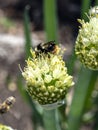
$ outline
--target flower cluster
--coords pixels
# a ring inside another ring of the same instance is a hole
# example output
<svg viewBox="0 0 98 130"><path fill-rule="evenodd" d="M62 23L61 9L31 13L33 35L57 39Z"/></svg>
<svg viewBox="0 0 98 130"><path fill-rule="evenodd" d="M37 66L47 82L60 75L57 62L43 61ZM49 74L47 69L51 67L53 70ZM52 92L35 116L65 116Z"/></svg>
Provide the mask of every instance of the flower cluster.
<svg viewBox="0 0 98 130"><path fill-rule="evenodd" d="M73 79L72 76L68 75L67 70L67 68L65 66L65 62L64 62L61 54L54 54L48 53L48 55L43 53L38 56L36 56L36 52L32 50L31 49L32 56L26 62L27 64L22 73L23 77L26 79L27 85L27 90L29 94L30 94L32 98L40 104L42 105L55 103L64 99L67 91L70 87L74 85Z"/></svg>
<svg viewBox="0 0 98 130"><path fill-rule="evenodd" d="M13 130L11 127L0 124L0 130Z"/></svg>
<svg viewBox="0 0 98 130"><path fill-rule="evenodd" d="M90 12L89 22L85 22L84 20L79 20L79 22L80 22L82 26L80 28L79 33L76 40L75 51L76 54L79 59L84 65L90 69L95 70L97 70L98 68L98 17L95 11L96 16L95 14L94 16L94 9L91 11L93 11L92 13Z"/></svg>

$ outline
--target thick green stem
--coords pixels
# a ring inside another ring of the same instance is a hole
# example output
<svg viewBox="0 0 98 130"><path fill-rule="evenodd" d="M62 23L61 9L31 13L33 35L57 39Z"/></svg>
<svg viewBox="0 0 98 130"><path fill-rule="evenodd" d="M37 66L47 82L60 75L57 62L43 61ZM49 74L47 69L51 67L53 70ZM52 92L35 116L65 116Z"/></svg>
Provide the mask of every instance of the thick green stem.
<svg viewBox="0 0 98 130"><path fill-rule="evenodd" d="M43 118L45 129L46 130L61 130L59 124L58 113L59 112L55 109L51 110L44 110L43 113Z"/></svg>

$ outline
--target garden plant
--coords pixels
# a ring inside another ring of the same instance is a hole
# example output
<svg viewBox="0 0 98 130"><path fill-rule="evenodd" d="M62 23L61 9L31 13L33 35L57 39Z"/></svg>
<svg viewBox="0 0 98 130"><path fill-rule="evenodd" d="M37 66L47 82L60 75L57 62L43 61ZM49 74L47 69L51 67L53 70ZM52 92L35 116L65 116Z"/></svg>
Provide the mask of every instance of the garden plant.
<svg viewBox="0 0 98 130"><path fill-rule="evenodd" d="M80 130L82 125L92 124L93 130L98 130L98 79L97 81L98 75L98 6L90 7L90 0L83 0L81 11L81 19L77 19L80 24L79 31L75 42L75 46L73 48L73 52L68 61L63 60L63 55L66 51L67 48L63 48L59 43L58 34L58 23L56 11L56 0L44 0L43 10L44 14L44 26L46 38L46 41L32 49L30 30L29 25L28 8L25 9L24 14L24 30L26 41L25 45L26 59L26 63L23 69L20 64L19 66L21 74L18 78L18 87L23 97L30 105L32 109L34 125L34 130L39 130L39 126L44 130ZM72 88L73 93L72 98L71 105L68 107L67 100L67 96ZM0 130L13 130L9 127L2 128L4 127L0 124ZM77 70L77 74L75 76L74 72L75 68ZM76 64L78 64L78 69L76 68ZM69 109L67 114L66 111L67 108ZM95 4L97 6L97 0ZM51 11L50 9L51 6Z"/></svg>

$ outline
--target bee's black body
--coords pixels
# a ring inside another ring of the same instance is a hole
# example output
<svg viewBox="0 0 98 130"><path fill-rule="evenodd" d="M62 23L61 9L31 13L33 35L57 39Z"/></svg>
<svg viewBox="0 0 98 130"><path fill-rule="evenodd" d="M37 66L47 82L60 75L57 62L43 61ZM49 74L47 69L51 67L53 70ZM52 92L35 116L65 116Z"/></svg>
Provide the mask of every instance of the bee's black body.
<svg viewBox="0 0 98 130"><path fill-rule="evenodd" d="M3 114L10 110L11 107L14 103L15 102L15 98L11 96L12 97L8 97L4 102L0 104L0 114Z"/></svg>
<svg viewBox="0 0 98 130"><path fill-rule="evenodd" d="M46 43L40 43L35 49L36 55L38 55L42 53L46 54L51 53L55 54L54 53L56 52L57 44L56 46L55 41L50 41Z"/></svg>

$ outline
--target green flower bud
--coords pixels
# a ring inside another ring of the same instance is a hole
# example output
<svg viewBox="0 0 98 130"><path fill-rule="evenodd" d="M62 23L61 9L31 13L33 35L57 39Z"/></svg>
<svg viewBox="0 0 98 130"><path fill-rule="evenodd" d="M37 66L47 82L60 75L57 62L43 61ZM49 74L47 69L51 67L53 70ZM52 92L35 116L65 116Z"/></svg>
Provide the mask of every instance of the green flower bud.
<svg viewBox="0 0 98 130"><path fill-rule="evenodd" d="M97 16L97 14L94 16L92 12L93 17L92 15L91 17L90 15L89 22L85 22L84 20L79 20L79 22L80 22L82 26L80 27L78 36L77 36L75 48L75 52L80 61L87 67L90 69L95 70L97 70L98 68L98 18L96 17L95 16Z"/></svg>
<svg viewBox="0 0 98 130"><path fill-rule="evenodd" d="M22 73L22 74L25 79L27 83L27 87L26 87L28 92L34 100L38 102L39 104L43 105L57 103L59 100L60 102L64 99L68 89L72 86L74 85L73 79L72 76L68 75L66 65L65 67L65 62L64 62L61 54L54 54L50 53L46 54L45 53L41 53L40 56L36 56L36 51L31 50L32 57L29 58L26 62L27 64Z"/></svg>
<svg viewBox="0 0 98 130"><path fill-rule="evenodd" d="M0 130L15 130L11 128L11 127L0 124Z"/></svg>

